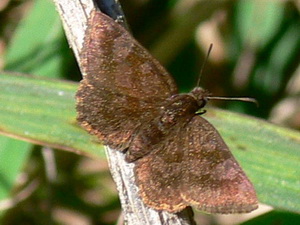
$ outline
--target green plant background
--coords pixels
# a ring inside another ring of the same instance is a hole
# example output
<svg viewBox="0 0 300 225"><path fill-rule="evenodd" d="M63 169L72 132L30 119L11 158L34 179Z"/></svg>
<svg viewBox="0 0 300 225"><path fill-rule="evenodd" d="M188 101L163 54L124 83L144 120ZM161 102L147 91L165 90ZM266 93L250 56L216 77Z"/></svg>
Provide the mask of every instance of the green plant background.
<svg viewBox="0 0 300 225"><path fill-rule="evenodd" d="M63 80L80 81L80 74L74 58L65 39L58 15L51 1L38 0L21 2L12 1L1 13L1 37L6 46L3 70L27 75L13 74L6 72L0 73L0 130L2 134L24 140L22 141L0 135L0 216L1 224L72 224L64 220L69 214L75 221L90 224L114 224L117 220L120 207L114 185L110 178L102 146L94 139L77 126L75 118L74 96L77 86L77 82L68 82ZM217 31L220 39L213 39L214 49L202 75L201 85L216 95L229 96L250 96L256 98L261 106L257 108L252 104L231 102L213 102L219 106L232 111L241 112L266 120L274 118L274 109L283 102L297 99L299 108L300 85L292 81L299 77L300 35L300 17L296 2L262 1L212 1L211 15L203 18L207 10L203 5L191 7L183 1L150 1L140 4L132 0L123 0L122 4L133 34L144 45L164 64L176 79L181 91L187 92L195 85L204 55L213 36L202 35L199 39L198 32L205 23ZM298 132L270 124L264 121L208 107L207 119L216 126L255 185L260 201L275 207L273 211L252 219L244 224L295 224L300 218L300 137ZM277 123L300 130L300 123L296 116ZM31 143L42 144L67 151L55 151ZM11 19L20 12L20 20ZM296 91L289 90L292 83L296 87ZM54 164L54 172L49 170ZM52 158L55 163L49 164ZM8 202L13 199L18 202Z"/></svg>

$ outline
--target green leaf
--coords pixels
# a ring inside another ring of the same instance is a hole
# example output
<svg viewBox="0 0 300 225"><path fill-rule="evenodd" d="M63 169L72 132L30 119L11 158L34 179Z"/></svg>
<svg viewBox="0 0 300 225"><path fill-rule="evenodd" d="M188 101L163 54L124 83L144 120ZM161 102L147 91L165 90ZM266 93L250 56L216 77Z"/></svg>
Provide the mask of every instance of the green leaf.
<svg viewBox="0 0 300 225"><path fill-rule="evenodd" d="M64 35L59 17L51 1L38 0L25 18L20 23L16 31L5 56L6 65L5 66L5 70L9 71L26 73L56 78L64 64L62 48L63 42L67 42L62 38Z"/></svg>
<svg viewBox="0 0 300 225"><path fill-rule="evenodd" d="M38 144L45 145L62 149L73 151L87 155L91 155L103 157L104 153L102 146L92 137L77 125L75 107L75 92L77 87L77 83L38 79L35 77L12 75L3 73L0 77L0 97L1 101L0 112L0 129L2 133Z"/></svg>
<svg viewBox="0 0 300 225"><path fill-rule="evenodd" d="M243 0L237 2L237 10L236 21L238 28L239 34L242 42L255 48L264 47L276 33L278 31L280 22L284 15L284 8L283 3L275 1L263 1L257 0L251 1Z"/></svg>
<svg viewBox="0 0 300 225"><path fill-rule="evenodd" d="M67 44L62 41L63 34L59 18L53 4L49 1L37 0L14 32L13 38L10 42L4 59L5 63L5 69L8 70L45 76L57 77L61 75L62 68L66 63L63 58L66 58L62 47ZM9 197L17 177L30 154L30 149L32 148L32 144L2 136L0 136L0 200L4 199ZM9 122L15 123L17 120Z"/></svg>
<svg viewBox="0 0 300 225"><path fill-rule="evenodd" d="M282 225L295 225L295 221L300 221L300 216L299 214L295 214L288 212L283 212L274 210L274 211L269 212L261 215L257 217L243 223L241 224L244 225L257 225L276 224L280 223Z"/></svg>
<svg viewBox="0 0 300 225"><path fill-rule="evenodd" d="M254 184L260 201L278 208L296 212L300 212L300 187L299 182L300 166L300 136L299 132L280 127L258 119L238 114L210 108L205 116L219 131ZM103 157L103 152L101 146L95 140L76 124L76 118L74 95L78 84L52 80L44 80L32 77L3 74L0 77L0 86L1 90L0 99L0 128L2 132L18 138L27 140L37 143L43 143L52 146L57 146L64 149L75 150L94 157Z"/></svg>
<svg viewBox="0 0 300 225"><path fill-rule="evenodd" d="M14 185L17 176L22 168L24 161L28 158L30 151L31 144L22 141L11 139L0 135L0 145L1 143L0 152L0 200L7 198L10 193L12 188ZM0 216L1 218L1 213Z"/></svg>

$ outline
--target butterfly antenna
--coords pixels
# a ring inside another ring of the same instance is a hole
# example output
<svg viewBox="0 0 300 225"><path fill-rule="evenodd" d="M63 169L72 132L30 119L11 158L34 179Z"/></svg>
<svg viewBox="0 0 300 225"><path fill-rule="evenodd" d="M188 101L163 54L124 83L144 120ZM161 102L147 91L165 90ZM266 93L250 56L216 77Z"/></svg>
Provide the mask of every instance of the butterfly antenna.
<svg viewBox="0 0 300 225"><path fill-rule="evenodd" d="M256 104L257 108L259 105L256 99L247 97L224 97L210 96L205 97L209 100L222 100L237 101L250 102ZM210 44L209 48L207 52L207 54L201 67L199 77L197 81L197 86L195 87L200 87L200 81L202 73L203 73L204 67L206 64L210 54L212 50L213 44Z"/></svg>
<svg viewBox="0 0 300 225"><path fill-rule="evenodd" d="M247 97L222 97L208 96L207 99L210 100L222 100L237 101L250 102L256 104L257 108L259 106L258 101L256 99Z"/></svg>
<svg viewBox="0 0 300 225"><path fill-rule="evenodd" d="M210 45L206 56L200 70L199 76L198 78L196 87L200 87L200 82L201 78L204 68L204 67L206 64L212 49L213 45L212 42Z"/></svg>

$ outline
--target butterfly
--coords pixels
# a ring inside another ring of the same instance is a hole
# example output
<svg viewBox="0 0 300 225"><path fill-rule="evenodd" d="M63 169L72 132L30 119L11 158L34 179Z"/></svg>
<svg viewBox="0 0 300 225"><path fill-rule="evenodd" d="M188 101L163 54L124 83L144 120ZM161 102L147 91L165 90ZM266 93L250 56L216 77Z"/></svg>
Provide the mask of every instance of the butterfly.
<svg viewBox="0 0 300 225"><path fill-rule="evenodd" d="M124 152L126 161L134 163L135 180L139 189L139 194L145 204L157 210L165 210L173 213L178 212L191 205L202 211L210 213L240 213L249 212L257 208L257 198L254 188L216 129L197 112L205 106L210 95L206 90L196 86L190 93L180 94L174 80L158 61L151 56L123 27L106 15L96 10L91 13L81 54L83 78L76 95L77 122L90 133L97 136L103 143L111 148Z"/></svg>

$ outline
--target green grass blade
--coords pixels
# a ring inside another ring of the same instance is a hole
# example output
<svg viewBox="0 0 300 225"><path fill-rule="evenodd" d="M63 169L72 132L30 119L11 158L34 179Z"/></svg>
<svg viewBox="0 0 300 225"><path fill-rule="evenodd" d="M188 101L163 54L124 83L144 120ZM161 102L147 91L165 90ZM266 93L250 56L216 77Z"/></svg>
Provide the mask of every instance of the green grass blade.
<svg viewBox="0 0 300 225"><path fill-rule="evenodd" d="M219 131L254 184L260 201L278 208L296 212L300 212L300 187L299 182L300 166L300 136L299 132L280 127L261 120L250 117L215 109L209 109L205 116ZM62 148L70 150L76 150L94 157L103 157L103 152L101 146L95 140L76 124L76 117L74 96L78 84L51 80L44 80L26 76L17 76L2 74L0 78L0 87L2 91L0 97L0 129L5 133L15 137Z"/></svg>
<svg viewBox="0 0 300 225"><path fill-rule="evenodd" d="M65 57L63 45L67 46L62 40L63 33L59 18L53 4L51 1L37 0L34 3L32 8L28 10L27 14L21 22L15 31L13 38L10 42L5 54L5 69L7 70L33 74L44 76L56 77L60 76L62 69L61 69L66 63L64 59L69 57ZM26 162L27 162L32 144L2 136L0 136L0 200L9 198L18 175ZM17 120L11 122L16 123Z"/></svg>
<svg viewBox="0 0 300 225"><path fill-rule="evenodd" d="M38 144L51 146L62 149L81 152L88 155L95 155L103 157L104 153L100 144L95 141L91 143L91 136L89 135L77 125L75 107L75 91L77 87L77 83L65 82L59 82L50 80L46 80L25 76L21 76L9 74L1 74L0 79L0 97L1 101L0 110L0 129L2 133Z"/></svg>
<svg viewBox="0 0 300 225"><path fill-rule="evenodd" d="M24 162L24 159L27 159L30 152L29 150L32 144L25 142L8 138L0 135L0 141L1 145L0 152L0 199L6 199L11 192L11 190L20 171Z"/></svg>
<svg viewBox="0 0 300 225"><path fill-rule="evenodd" d="M20 23L16 31L5 56L6 65L5 66L5 70L9 71L26 73L50 77L57 77L63 66L64 60L63 61L64 54L62 46L64 44L62 40L66 41L62 38L64 34L61 25L60 19L51 1L38 0L25 18Z"/></svg>

